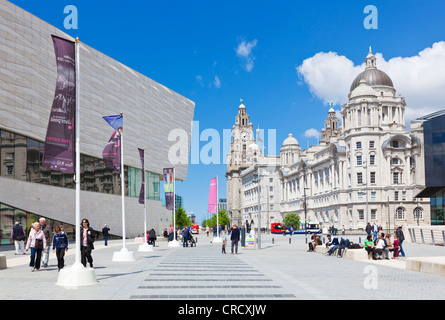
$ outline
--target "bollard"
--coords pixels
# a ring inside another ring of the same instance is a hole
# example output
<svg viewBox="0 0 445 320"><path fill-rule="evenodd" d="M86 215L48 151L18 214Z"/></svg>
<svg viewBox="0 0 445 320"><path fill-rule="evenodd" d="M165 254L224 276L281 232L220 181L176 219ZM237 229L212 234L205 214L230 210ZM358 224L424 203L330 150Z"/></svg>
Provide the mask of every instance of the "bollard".
<svg viewBox="0 0 445 320"><path fill-rule="evenodd" d="M291 238L289 238L289 244L291 244Z"/></svg>
<svg viewBox="0 0 445 320"><path fill-rule="evenodd" d="M361 237L359 237L359 243L361 243Z"/></svg>
<svg viewBox="0 0 445 320"><path fill-rule="evenodd" d="M274 244L274 238L272 238L272 244Z"/></svg>

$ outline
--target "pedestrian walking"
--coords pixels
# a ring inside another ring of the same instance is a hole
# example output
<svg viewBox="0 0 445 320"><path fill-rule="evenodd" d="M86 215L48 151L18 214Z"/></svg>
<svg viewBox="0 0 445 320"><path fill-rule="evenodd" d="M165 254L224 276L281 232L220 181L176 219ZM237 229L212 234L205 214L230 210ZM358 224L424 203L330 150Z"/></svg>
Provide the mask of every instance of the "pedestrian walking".
<svg viewBox="0 0 445 320"><path fill-rule="evenodd" d="M405 257L405 253L402 246L404 239L405 239L404 234L402 230L402 226L395 226L397 238L398 238L399 242L400 253L402 257Z"/></svg>
<svg viewBox="0 0 445 320"><path fill-rule="evenodd" d="M32 272L40 270L41 262L42 252L46 247L46 241L45 236L42 230L40 230L40 226L39 222L35 222L32 226L34 227L30 231L26 247L27 252L31 247L31 254L29 266L30 266Z"/></svg>
<svg viewBox="0 0 445 320"><path fill-rule="evenodd" d="M370 237L372 230L372 225L371 227L370 222L368 222L366 227L365 229L368 237L369 235Z"/></svg>
<svg viewBox="0 0 445 320"><path fill-rule="evenodd" d="M55 234L53 238L52 247L54 253L55 251L58 263L58 271L64 267L64 260L65 252L67 252L69 243L68 238L66 234L62 229L60 225L55 228Z"/></svg>
<svg viewBox="0 0 445 320"><path fill-rule="evenodd" d="M173 241L173 231L174 231L172 226L170 223L169 232L169 241Z"/></svg>
<svg viewBox="0 0 445 320"><path fill-rule="evenodd" d="M377 222L374 222L372 228L373 234L373 238L374 242L378 239L378 235L379 229L376 223Z"/></svg>
<svg viewBox="0 0 445 320"><path fill-rule="evenodd" d="M44 233L46 244L45 248L42 254L44 253L45 254L42 260L42 267L46 268L48 266L50 250L51 243L51 239L52 231L50 226L46 223L46 219L42 217L42 218L38 219L41 227L41 231Z"/></svg>
<svg viewBox="0 0 445 320"><path fill-rule="evenodd" d="M187 228L186 226L183 230L182 234L183 246L184 247L188 247L188 237L189 233Z"/></svg>
<svg viewBox="0 0 445 320"><path fill-rule="evenodd" d="M24 230L19 221L17 221L12 229L11 234L11 240L14 241L15 249L15 255L24 255L25 253L25 245L26 235Z"/></svg>
<svg viewBox="0 0 445 320"><path fill-rule="evenodd" d="M102 232L104 236L104 238L105 246L107 246L108 238L110 229L107 224L105 224L103 230L102 228Z"/></svg>
<svg viewBox="0 0 445 320"><path fill-rule="evenodd" d="M226 245L226 240L224 239L222 243L222 254L226 254L226 249L225 251Z"/></svg>
<svg viewBox="0 0 445 320"><path fill-rule="evenodd" d="M231 254L233 254L235 249L235 254L237 254L238 250L238 243L240 239L240 232L236 224L234 224L232 229L231 236Z"/></svg>
<svg viewBox="0 0 445 320"><path fill-rule="evenodd" d="M81 263L86 267L87 260L89 263L91 268L93 268L93 259L91 253L94 248L95 235L94 231L89 225L89 221L86 219L82 219L82 227L81 232L82 230L80 247L81 249Z"/></svg>

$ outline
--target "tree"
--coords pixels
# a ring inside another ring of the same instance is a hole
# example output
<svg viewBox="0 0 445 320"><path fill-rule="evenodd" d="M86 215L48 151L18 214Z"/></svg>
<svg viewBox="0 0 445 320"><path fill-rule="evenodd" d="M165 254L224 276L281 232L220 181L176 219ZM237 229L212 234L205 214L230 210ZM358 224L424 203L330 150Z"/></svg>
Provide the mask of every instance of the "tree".
<svg viewBox="0 0 445 320"><path fill-rule="evenodd" d="M298 230L300 225L300 216L295 213L287 213L283 220L283 225L284 223L287 227L292 226L294 230Z"/></svg>
<svg viewBox="0 0 445 320"><path fill-rule="evenodd" d="M191 225L191 221L189 217L188 218L185 211L182 207L178 207L177 209L176 207L176 217L175 215L176 222L176 226L182 227L189 226Z"/></svg>
<svg viewBox="0 0 445 320"><path fill-rule="evenodd" d="M219 224L224 225L226 226L230 224L230 220L228 216L228 214L226 210L219 210L218 215L218 220ZM207 225L211 228L217 224L217 222L216 215L213 215L211 219L209 219L203 220L202 225L204 227L208 226Z"/></svg>

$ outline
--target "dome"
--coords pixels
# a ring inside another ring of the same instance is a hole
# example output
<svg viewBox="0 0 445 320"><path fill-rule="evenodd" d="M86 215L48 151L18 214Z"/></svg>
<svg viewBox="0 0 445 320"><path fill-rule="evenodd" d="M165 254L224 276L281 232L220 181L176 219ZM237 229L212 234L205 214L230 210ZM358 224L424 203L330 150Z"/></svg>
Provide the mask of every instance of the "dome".
<svg viewBox="0 0 445 320"><path fill-rule="evenodd" d="M390 77L384 72L380 70L376 69L367 69L358 75L353 82L350 89L351 92L360 85L360 81L362 80L366 80L366 83L370 86L386 86L393 87L393 83Z"/></svg>
<svg viewBox="0 0 445 320"><path fill-rule="evenodd" d="M371 96L376 97L377 95L375 91L371 86L367 85L367 84L366 80L362 79L359 83L359 86L358 86L351 92L349 97L350 99L361 96Z"/></svg>
<svg viewBox="0 0 445 320"><path fill-rule="evenodd" d="M299 146L297 139L294 138L292 134L289 134L287 138L285 139L283 143L283 147L286 146Z"/></svg>
<svg viewBox="0 0 445 320"><path fill-rule="evenodd" d="M384 72L378 69L376 65L376 57L372 53L371 49L370 47L368 55L365 59L366 69L355 78L350 88L350 93L359 86L361 80L365 80L368 86L386 86L393 87L393 83L390 77Z"/></svg>

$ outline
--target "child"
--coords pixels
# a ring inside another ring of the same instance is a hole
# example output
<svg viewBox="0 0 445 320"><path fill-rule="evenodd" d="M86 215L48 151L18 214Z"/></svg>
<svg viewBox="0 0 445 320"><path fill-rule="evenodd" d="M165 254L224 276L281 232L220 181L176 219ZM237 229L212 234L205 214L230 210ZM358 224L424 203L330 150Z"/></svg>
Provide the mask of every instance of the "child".
<svg viewBox="0 0 445 320"><path fill-rule="evenodd" d="M225 254L226 254L225 248L226 246L226 240L224 239L222 243L222 253Z"/></svg>
<svg viewBox="0 0 445 320"><path fill-rule="evenodd" d="M64 267L64 259L65 251L68 251L68 239L66 233L61 230L63 229L59 226L58 225L55 229L55 233L56 233L53 238L53 252L56 252L56 254L58 262L58 271Z"/></svg>
<svg viewBox="0 0 445 320"><path fill-rule="evenodd" d="M399 241L397 235L394 235L394 243L393 241L394 252L393 259L397 259L398 257L399 245Z"/></svg>

